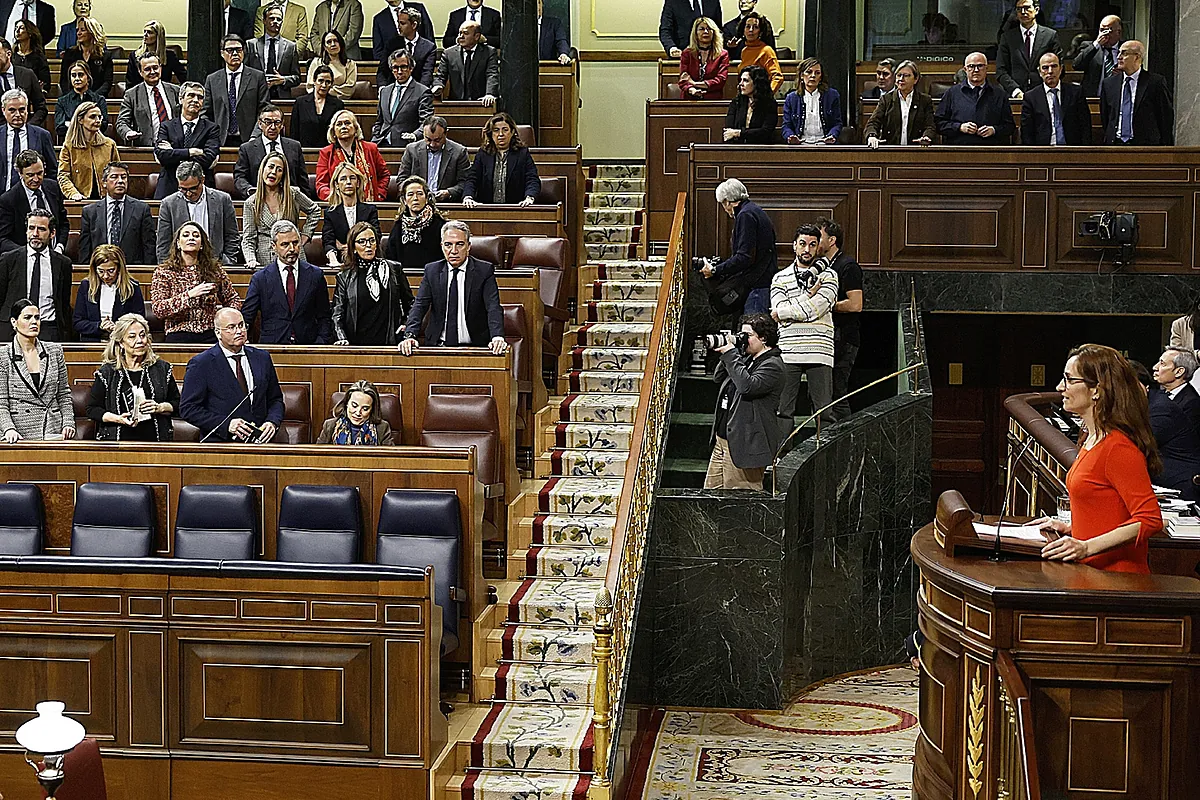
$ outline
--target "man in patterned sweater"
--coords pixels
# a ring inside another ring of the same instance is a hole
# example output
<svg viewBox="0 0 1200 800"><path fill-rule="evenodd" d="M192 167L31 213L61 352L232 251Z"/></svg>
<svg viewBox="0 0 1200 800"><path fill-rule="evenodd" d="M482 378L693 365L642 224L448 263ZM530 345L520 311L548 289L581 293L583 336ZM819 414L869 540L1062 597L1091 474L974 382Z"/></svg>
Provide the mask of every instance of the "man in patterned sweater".
<svg viewBox="0 0 1200 800"><path fill-rule="evenodd" d="M779 344L785 368L785 381L778 412L781 417L793 419L801 386L801 376L807 375L808 394L814 411L831 405L833 398L834 332L832 309L838 297L838 275L828 260L817 256L822 231L814 225L801 225L796 232L793 245L796 259L774 275L770 287L771 315L779 324ZM831 410L827 409L821 416L822 423L832 424Z"/></svg>

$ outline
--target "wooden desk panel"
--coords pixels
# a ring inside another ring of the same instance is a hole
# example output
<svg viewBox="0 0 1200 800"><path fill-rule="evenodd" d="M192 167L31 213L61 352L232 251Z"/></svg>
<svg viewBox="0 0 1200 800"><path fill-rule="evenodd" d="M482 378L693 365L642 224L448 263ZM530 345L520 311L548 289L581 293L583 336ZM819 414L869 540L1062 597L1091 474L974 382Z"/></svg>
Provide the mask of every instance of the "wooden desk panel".
<svg viewBox="0 0 1200 800"><path fill-rule="evenodd" d="M578 142L579 87L577 77L578 64L572 63L563 66L556 61L541 61L539 65L539 111L538 144L543 147L574 147Z"/></svg>
<svg viewBox="0 0 1200 800"><path fill-rule="evenodd" d="M681 159L678 150L696 143L716 144L721 142L728 102L722 101L682 101L648 100L646 127L647 218L649 241L666 242L669 237L678 192L687 190L686 156Z"/></svg>
<svg viewBox="0 0 1200 800"><path fill-rule="evenodd" d="M1103 140L1103 133L1099 113L1099 98L1091 98L1088 103L1092 121L1093 143L1100 144ZM871 115L874 111L879 101L875 99L859 99L859 114L857 125L860 133L864 130ZM1021 113L1023 104L1021 100L1011 100L1010 105L1016 127L1016 132L1014 136L1014 144L1020 144ZM940 97L933 100L935 109L940 101Z"/></svg>

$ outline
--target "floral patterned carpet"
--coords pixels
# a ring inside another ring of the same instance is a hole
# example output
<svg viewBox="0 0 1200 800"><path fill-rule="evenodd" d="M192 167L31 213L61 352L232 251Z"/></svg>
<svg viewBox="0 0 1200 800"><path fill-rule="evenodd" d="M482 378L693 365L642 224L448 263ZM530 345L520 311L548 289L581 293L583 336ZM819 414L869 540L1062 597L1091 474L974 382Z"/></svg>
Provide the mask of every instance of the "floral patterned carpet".
<svg viewBox="0 0 1200 800"><path fill-rule="evenodd" d="M917 673L905 666L847 676L822 685L802 696L783 712L741 711L720 712L668 710L663 718L646 779L643 800L727 800L734 798L773 800L908 800L911 796L912 760L917 734Z"/></svg>

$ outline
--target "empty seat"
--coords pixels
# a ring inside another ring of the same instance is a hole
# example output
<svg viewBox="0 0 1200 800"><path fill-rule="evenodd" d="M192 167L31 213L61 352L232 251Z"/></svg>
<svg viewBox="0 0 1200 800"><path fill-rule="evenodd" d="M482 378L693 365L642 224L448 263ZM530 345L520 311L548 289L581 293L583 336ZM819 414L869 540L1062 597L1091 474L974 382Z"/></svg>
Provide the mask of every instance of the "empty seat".
<svg viewBox="0 0 1200 800"><path fill-rule="evenodd" d="M488 395L466 394L445 395L433 394L427 399L419 445L437 448L474 446L476 450L475 476L478 482L484 484L485 499L482 539L490 541L503 541L505 527L505 505L496 498L502 498L505 492L503 459L500 449L498 410L494 399Z"/></svg>
<svg viewBox="0 0 1200 800"><path fill-rule="evenodd" d="M256 557L260 517L256 493L250 486L218 485L191 485L180 488L175 524L174 550L176 558L249 561Z"/></svg>
<svg viewBox="0 0 1200 800"><path fill-rule="evenodd" d="M435 594L434 600L443 612L442 654L455 650L458 644L458 601L463 599L459 585L462 534L457 494L446 491L395 490L386 491L382 500L379 515L376 560L381 565L416 567L422 569L430 565L434 568Z"/></svg>
<svg viewBox="0 0 1200 800"><path fill-rule="evenodd" d="M544 205L554 205L558 203L565 203L566 197L566 179L561 176L540 176L541 187L538 195L535 199L537 204Z"/></svg>
<svg viewBox="0 0 1200 800"><path fill-rule="evenodd" d="M313 440L312 431L312 408L310 388L309 384L300 384L282 383L281 387L284 403L284 418L271 442L286 444L311 444Z"/></svg>
<svg viewBox="0 0 1200 800"><path fill-rule="evenodd" d="M537 147L536 134L535 128L531 125L523 124L518 124L516 131L519 142L527 148Z"/></svg>
<svg viewBox="0 0 1200 800"><path fill-rule="evenodd" d="M556 372L558 356L561 352L565 330L570 318L567 308L565 270L567 259L567 244L565 239L556 237L521 237L516 244L512 261L514 268L531 268L537 270L539 277L539 291L544 307L543 348L543 371Z"/></svg>
<svg viewBox="0 0 1200 800"><path fill-rule="evenodd" d="M0 555L16 556L21 555L35 555L41 553L45 520L44 508L40 488L34 484L0 483Z"/></svg>
<svg viewBox="0 0 1200 800"><path fill-rule="evenodd" d="M358 488L354 487L299 485L292 485L285 488L280 500L276 561L335 564L344 563L356 563L359 558L361 534L361 519Z"/></svg>
<svg viewBox="0 0 1200 800"><path fill-rule="evenodd" d="M380 398L380 404L382 417L392 428L394 444L401 444L402 426L402 412L398 396L392 393L381 393ZM330 409L336 407L342 400L346 393L339 391L331 395Z"/></svg>
<svg viewBox="0 0 1200 800"><path fill-rule="evenodd" d="M219 172L214 174L214 188L229 194L234 201L240 201L245 199L243 193L237 189L234 176L231 172Z"/></svg>
<svg viewBox="0 0 1200 800"><path fill-rule="evenodd" d="M493 264L497 268L503 268L507 267L508 245L506 237L493 235L470 236L471 256Z"/></svg>
<svg viewBox="0 0 1200 800"><path fill-rule="evenodd" d="M153 545L156 527L156 514L153 492L150 486L131 484L91 482L80 485L77 491L72 527L70 553L75 556L139 558L149 556Z"/></svg>
<svg viewBox="0 0 1200 800"><path fill-rule="evenodd" d="M75 439L86 440L95 439L95 421L86 416L87 402L91 389L89 385L75 383L70 387L76 433Z"/></svg>

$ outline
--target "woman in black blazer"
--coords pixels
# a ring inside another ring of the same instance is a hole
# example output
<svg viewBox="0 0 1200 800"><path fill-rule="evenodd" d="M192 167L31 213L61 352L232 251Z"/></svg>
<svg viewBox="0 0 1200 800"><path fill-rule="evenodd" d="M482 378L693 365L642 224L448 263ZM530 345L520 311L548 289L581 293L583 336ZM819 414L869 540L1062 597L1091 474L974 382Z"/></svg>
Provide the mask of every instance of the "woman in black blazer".
<svg viewBox="0 0 1200 800"><path fill-rule="evenodd" d="M186 81L186 70L175 51L167 48L165 28L161 23L155 20L148 20L143 29L143 44L129 55L125 76L126 91L143 82L140 70L140 58L146 54L152 54L158 57L161 68L161 79L165 82L180 84Z"/></svg>
<svg viewBox="0 0 1200 800"><path fill-rule="evenodd" d="M73 319L75 329L81 342L107 341L116 321L126 314L145 315L145 302L139 283L129 275L123 251L115 245L105 244L96 247L90 259L87 278L81 281L74 306Z"/></svg>
<svg viewBox="0 0 1200 800"><path fill-rule="evenodd" d="M290 125L289 135L301 143L303 148L323 148L329 144L328 131L332 119L337 113L345 108L343 101L333 95L331 91L334 81L333 71L326 65L321 65L314 71L314 90L296 99L293 106Z"/></svg>
<svg viewBox="0 0 1200 800"><path fill-rule="evenodd" d="M103 27L98 20L88 17L81 20L77 33L79 43L62 54L59 88L66 95L72 88L69 76L70 66L79 61L86 63L93 79L91 88L103 97L107 97L112 86L114 69L112 54L106 47L106 37Z"/></svg>
<svg viewBox="0 0 1200 800"><path fill-rule="evenodd" d="M323 218L322 245L329 266L342 266L345 259L347 235L355 223L361 221L371 223L379 236L380 226L377 207L365 201L365 176L352 162L343 161L334 169L331 179L332 189L329 200L329 207Z"/></svg>
<svg viewBox="0 0 1200 800"><path fill-rule="evenodd" d="M768 74L762 67L752 65L743 68L739 73L738 94L731 102L727 114L723 136L724 142L767 144L776 143L778 120L778 104L772 93Z"/></svg>
<svg viewBox="0 0 1200 800"><path fill-rule="evenodd" d="M402 337L409 311L413 304L413 295L403 270L399 264L379 256L378 232L365 221L359 221L352 227L348 236L349 245L345 265L336 278L332 315L336 345L375 346L396 345Z"/></svg>
<svg viewBox="0 0 1200 800"><path fill-rule="evenodd" d="M444 256L441 247L441 230L446 221L439 215L425 179L414 175L405 180L401 187L402 209L389 235L386 251L388 258L401 264L407 273L423 276L426 264L442 260Z"/></svg>
<svg viewBox="0 0 1200 800"><path fill-rule="evenodd" d="M515 122L509 114L502 112L493 116L484 126L482 147L477 153L466 182L462 201L465 206L472 207L482 204L512 204L527 206L534 203L541 189L541 185L537 170L529 151L517 139ZM503 196L497 196L495 176L497 167L501 162L504 166L506 179L503 183Z"/></svg>

